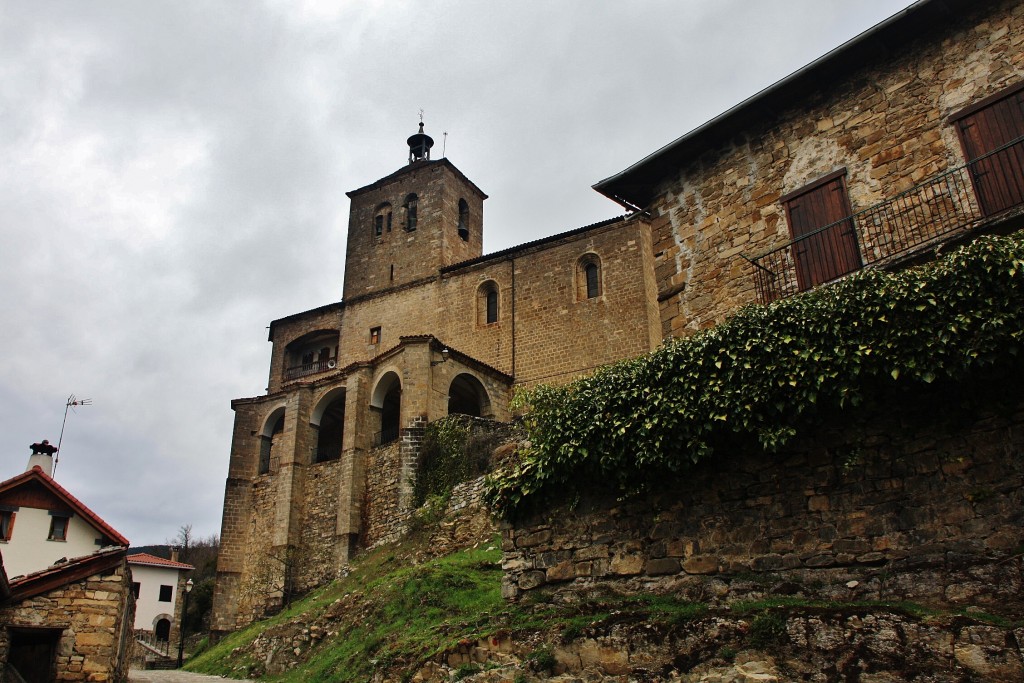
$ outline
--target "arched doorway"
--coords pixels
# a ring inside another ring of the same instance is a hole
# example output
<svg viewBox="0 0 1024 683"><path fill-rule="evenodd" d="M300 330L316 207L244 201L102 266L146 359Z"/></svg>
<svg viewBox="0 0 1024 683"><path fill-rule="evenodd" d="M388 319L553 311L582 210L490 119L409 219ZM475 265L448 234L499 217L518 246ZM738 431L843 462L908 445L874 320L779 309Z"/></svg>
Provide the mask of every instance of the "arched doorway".
<svg viewBox="0 0 1024 683"><path fill-rule="evenodd" d="M491 417L491 408L489 398L486 390L482 383L475 377L467 373L462 373L455 377L449 389L448 414L463 414L478 417Z"/></svg>
<svg viewBox="0 0 1024 683"><path fill-rule="evenodd" d="M311 427L317 430L317 445L311 460L316 463L340 459L343 448L343 444L345 413L345 401L346 397L344 388L338 388L325 395L311 415Z"/></svg>
<svg viewBox="0 0 1024 683"><path fill-rule="evenodd" d="M155 637L159 641L165 642L169 640L171 624L169 620L165 618L161 618L156 622L154 630Z"/></svg>
<svg viewBox="0 0 1024 683"><path fill-rule="evenodd" d="M397 440L399 435L401 415L401 382L396 372L391 371L384 374L378 382L371 399L371 407L377 420L378 429L375 434L374 445L382 445Z"/></svg>

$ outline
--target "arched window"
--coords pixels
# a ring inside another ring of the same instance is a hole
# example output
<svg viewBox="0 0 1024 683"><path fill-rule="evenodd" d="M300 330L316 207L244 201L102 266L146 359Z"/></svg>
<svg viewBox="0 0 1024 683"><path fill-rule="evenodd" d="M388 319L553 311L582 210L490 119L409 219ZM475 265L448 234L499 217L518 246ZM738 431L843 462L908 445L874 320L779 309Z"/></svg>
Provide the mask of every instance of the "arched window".
<svg viewBox="0 0 1024 683"><path fill-rule="evenodd" d="M498 316L498 295L497 291L493 290L487 293L486 304L486 322L489 324L497 322Z"/></svg>
<svg viewBox="0 0 1024 683"><path fill-rule="evenodd" d="M587 298L593 298L599 296L599 271L598 266L594 263L587 263L584 268L586 285Z"/></svg>
<svg viewBox="0 0 1024 683"><path fill-rule="evenodd" d="M599 257L593 253L587 253L578 261L576 272L576 286L577 300L595 299L601 296L603 292L601 277L601 266Z"/></svg>
<svg viewBox="0 0 1024 683"><path fill-rule="evenodd" d="M458 230L459 237L464 241L469 241L469 205L465 200L460 198L458 205L459 209Z"/></svg>
<svg viewBox="0 0 1024 683"><path fill-rule="evenodd" d="M499 290L496 282L490 280L482 283L478 291L478 324L483 325L490 325L498 322L500 301L499 294Z"/></svg>
<svg viewBox="0 0 1024 683"><path fill-rule="evenodd" d="M378 206L375 212L373 229L375 237L381 237L385 231L391 232L391 222L392 208L390 203L384 202Z"/></svg>
<svg viewBox="0 0 1024 683"><path fill-rule="evenodd" d="M409 232L415 231L417 227L417 215L418 199L416 193L412 193L407 196L405 201L406 215L406 224L405 229Z"/></svg>
<svg viewBox="0 0 1024 683"><path fill-rule="evenodd" d="M271 461L275 446L279 447L279 442L284 429L285 408L281 407L274 411L267 420L260 435L260 449L258 465L258 474L265 474L270 473Z"/></svg>

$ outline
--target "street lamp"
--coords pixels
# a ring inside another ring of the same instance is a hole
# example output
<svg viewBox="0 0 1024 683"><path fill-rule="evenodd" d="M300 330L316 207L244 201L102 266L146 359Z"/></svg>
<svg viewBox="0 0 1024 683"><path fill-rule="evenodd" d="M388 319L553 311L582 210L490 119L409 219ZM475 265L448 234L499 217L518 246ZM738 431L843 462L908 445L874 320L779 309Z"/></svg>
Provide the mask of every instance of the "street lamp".
<svg viewBox="0 0 1024 683"><path fill-rule="evenodd" d="M177 668L181 669L183 661L183 653L185 633L185 622L188 606L189 595L194 585L193 581L190 577L185 584L185 593L180 620L179 637L179 643L177 663Z"/></svg>

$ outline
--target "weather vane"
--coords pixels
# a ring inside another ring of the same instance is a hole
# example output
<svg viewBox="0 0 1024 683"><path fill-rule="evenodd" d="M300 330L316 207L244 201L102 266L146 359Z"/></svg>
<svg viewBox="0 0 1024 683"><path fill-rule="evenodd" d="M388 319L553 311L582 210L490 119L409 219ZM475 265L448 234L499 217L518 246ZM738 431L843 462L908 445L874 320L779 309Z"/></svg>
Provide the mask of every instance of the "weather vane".
<svg viewBox="0 0 1024 683"><path fill-rule="evenodd" d="M92 404L92 400L87 398L83 399L79 399L72 393L68 398L66 402L64 417L54 459L53 472L53 476L55 477L57 466L59 462L59 454L69 408L73 411L76 406L86 406Z"/></svg>
<svg viewBox="0 0 1024 683"><path fill-rule="evenodd" d="M420 122L423 123L424 119L424 109L420 108L419 110L419 114Z"/></svg>

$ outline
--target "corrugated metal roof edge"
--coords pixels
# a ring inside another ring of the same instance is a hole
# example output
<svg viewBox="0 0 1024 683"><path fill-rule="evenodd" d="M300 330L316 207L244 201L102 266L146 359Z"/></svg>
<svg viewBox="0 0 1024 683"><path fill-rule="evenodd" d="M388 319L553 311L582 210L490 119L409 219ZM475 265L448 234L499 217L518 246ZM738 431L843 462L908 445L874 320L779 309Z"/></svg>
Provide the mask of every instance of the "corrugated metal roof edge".
<svg viewBox="0 0 1024 683"><path fill-rule="evenodd" d="M624 214L615 217L553 235L510 247L503 250L482 255L478 257L440 268L440 273L448 273L466 267L492 260L501 260L514 253L531 249L553 242L617 223L625 222L637 216L634 214Z"/></svg>
<svg viewBox="0 0 1024 683"><path fill-rule="evenodd" d="M593 189L616 202L632 210L643 208L647 202L642 200L633 200L622 195L631 192L635 197L638 193L625 180L671 155L685 144L692 143L727 122L766 100L771 96L816 72L821 71L839 62L849 51L891 28L896 28L911 15L927 8L939 12L952 13L958 5L969 4L966 0L919 0L831 50L803 67L763 89L701 125L676 139L623 170L592 185ZM916 28L915 22L907 22L910 31Z"/></svg>

